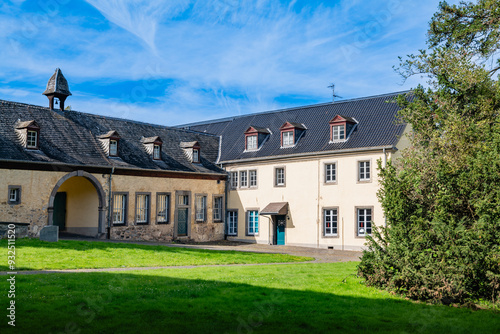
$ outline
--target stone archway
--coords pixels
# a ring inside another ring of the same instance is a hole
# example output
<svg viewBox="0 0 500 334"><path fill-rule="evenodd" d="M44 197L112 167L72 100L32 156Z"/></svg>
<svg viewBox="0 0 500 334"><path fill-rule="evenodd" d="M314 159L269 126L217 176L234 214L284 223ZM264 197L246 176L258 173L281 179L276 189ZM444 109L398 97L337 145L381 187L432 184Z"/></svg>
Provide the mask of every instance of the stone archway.
<svg viewBox="0 0 500 334"><path fill-rule="evenodd" d="M100 182L91 174L81 170L79 170L70 173L64 176L57 182L52 191L50 195L48 206L48 225L53 225L54 213L54 204L56 195L63 184L67 181L75 177L82 177L91 183L97 192L98 202L98 211L97 218L98 222L97 231L95 237L99 237L105 233L105 210L104 212L106 206L105 193Z"/></svg>

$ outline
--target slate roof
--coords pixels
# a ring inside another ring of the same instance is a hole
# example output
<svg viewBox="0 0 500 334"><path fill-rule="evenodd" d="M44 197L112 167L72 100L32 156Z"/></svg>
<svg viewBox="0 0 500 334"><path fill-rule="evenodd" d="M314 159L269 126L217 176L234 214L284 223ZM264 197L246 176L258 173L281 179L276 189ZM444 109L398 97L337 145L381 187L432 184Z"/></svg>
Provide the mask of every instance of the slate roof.
<svg viewBox="0 0 500 334"><path fill-rule="evenodd" d="M55 111L48 108L26 104L0 100L0 161L52 162L73 165L82 165L102 167L118 167L159 171L163 170L168 171L207 173L225 173L214 164L218 156L219 140L217 136L180 129L72 111ZM35 121L40 127L39 150L27 150L21 144L14 128L21 122ZM108 157L104 152L100 144L99 136L112 134L115 130L120 135L119 148L119 157ZM155 137L160 136L163 142L161 160L155 160L143 149L142 137ZM180 145L181 142L194 142L199 142L201 147L201 164L194 164L189 161Z"/></svg>
<svg viewBox="0 0 500 334"><path fill-rule="evenodd" d="M220 163L258 158L269 158L313 153L330 152L368 148L395 146L403 133L406 125L401 123L397 119L398 105L393 101L399 94L407 94L408 99L413 98L410 91L389 94L308 106L254 114L204 122L194 123L178 126L183 128L222 136ZM355 118L358 123L350 137L344 142L338 142L330 143L330 133L329 122L337 115L342 115L347 119ZM280 128L287 121L293 123L304 124L307 128L295 146L281 149ZM268 128L272 131L268 139L258 151L245 151L245 137L244 133L250 126Z"/></svg>

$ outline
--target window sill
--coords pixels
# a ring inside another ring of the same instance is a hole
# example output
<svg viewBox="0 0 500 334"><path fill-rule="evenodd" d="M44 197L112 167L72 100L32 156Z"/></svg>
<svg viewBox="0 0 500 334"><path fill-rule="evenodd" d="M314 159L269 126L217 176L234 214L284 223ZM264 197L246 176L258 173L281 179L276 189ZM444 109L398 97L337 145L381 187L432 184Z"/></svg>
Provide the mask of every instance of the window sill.
<svg viewBox="0 0 500 334"><path fill-rule="evenodd" d="M112 226L115 227L115 226L118 227L125 226L128 224L124 223L113 223Z"/></svg>
<svg viewBox="0 0 500 334"><path fill-rule="evenodd" d="M136 225L147 225L150 223L148 222L135 222Z"/></svg>
<svg viewBox="0 0 500 334"><path fill-rule="evenodd" d="M339 238L338 234L336 235L323 235L322 238L328 239L335 238L333 239L338 238Z"/></svg>
<svg viewBox="0 0 500 334"><path fill-rule="evenodd" d="M156 224L159 225L166 225L171 223L169 221L165 221L159 222L157 220Z"/></svg>
<svg viewBox="0 0 500 334"><path fill-rule="evenodd" d="M328 181L323 183L325 184L323 185L337 185L338 184L337 181Z"/></svg>

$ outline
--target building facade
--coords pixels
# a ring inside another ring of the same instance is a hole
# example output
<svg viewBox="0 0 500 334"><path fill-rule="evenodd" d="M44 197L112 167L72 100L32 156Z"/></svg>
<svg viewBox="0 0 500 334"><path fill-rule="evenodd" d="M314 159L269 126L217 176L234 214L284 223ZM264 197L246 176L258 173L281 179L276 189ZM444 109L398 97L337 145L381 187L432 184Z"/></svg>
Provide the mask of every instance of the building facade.
<svg viewBox="0 0 500 334"><path fill-rule="evenodd" d="M221 135L221 152L218 162L229 173L229 188L226 221L228 239L256 243L350 250L359 250L363 248L366 236L371 234L374 225L385 226L384 214L377 197L377 192L380 187L377 174L377 160L383 164L397 156L399 150L408 145L405 137L406 125L397 122L397 112L399 108L394 99L398 94L386 95L276 111L192 124L181 126L186 129Z"/></svg>
<svg viewBox="0 0 500 334"><path fill-rule="evenodd" d="M212 135L120 119L64 110L64 100L71 94L65 78L58 68L51 78L44 93L49 99L49 108L0 100L0 202L0 223L28 223L28 235L36 237L45 225L58 225L61 232L71 234L100 238L166 241L185 239L196 241L208 241L224 239L224 212L226 173L213 163L218 156L219 137ZM61 105L59 110L54 110L54 105Z"/></svg>

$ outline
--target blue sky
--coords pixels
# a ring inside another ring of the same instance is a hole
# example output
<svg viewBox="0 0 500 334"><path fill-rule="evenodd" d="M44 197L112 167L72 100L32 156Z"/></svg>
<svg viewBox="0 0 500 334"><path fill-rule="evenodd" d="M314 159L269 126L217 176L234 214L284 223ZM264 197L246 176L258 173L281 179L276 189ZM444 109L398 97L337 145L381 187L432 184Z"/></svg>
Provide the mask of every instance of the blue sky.
<svg viewBox="0 0 500 334"><path fill-rule="evenodd" d="M424 48L428 23L438 5L438 0L384 0L297 1L175 0L166 1L148 0L16 0L0 4L0 99L43 105L48 105L46 97L41 94L54 70L59 67L67 78L73 95L65 102L75 110L166 125L172 125L243 114L331 101L331 91L326 87L334 82L336 86L336 93L344 99L381 94L410 89L425 79L413 78L402 84L402 80L391 68L398 63L398 58Z"/></svg>

